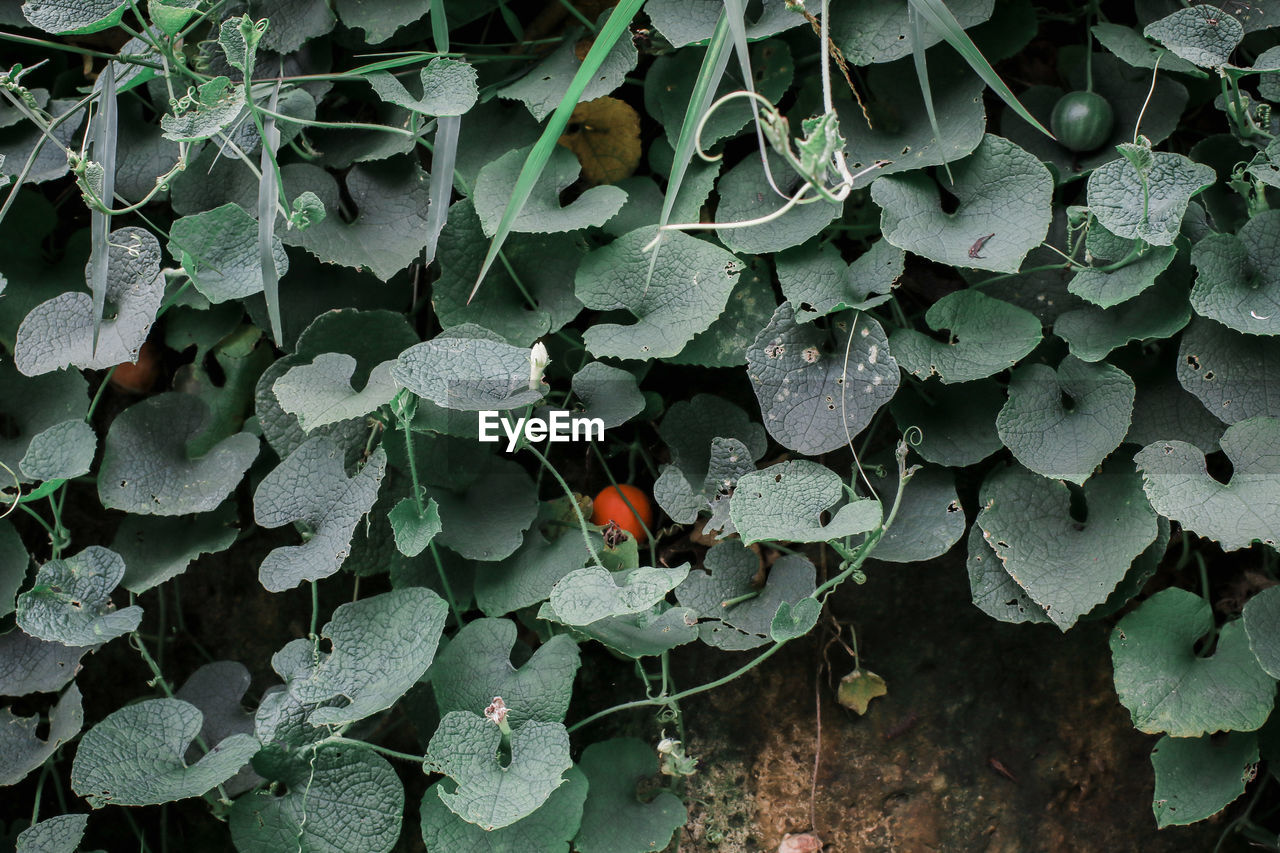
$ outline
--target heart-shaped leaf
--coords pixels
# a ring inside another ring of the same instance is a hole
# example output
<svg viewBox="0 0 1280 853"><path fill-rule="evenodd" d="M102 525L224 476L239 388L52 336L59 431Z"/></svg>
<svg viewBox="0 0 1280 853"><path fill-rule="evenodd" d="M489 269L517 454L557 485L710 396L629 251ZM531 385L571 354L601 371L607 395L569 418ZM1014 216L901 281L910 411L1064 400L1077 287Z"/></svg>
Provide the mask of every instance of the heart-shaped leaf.
<svg viewBox="0 0 1280 853"><path fill-rule="evenodd" d="M67 646L91 646L100 644L137 629L143 613L141 606L130 606L117 611L110 596L125 575L125 563L118 554L100 546L91 546L68 558L51 560L40 567L33 587L18 597L16 612L18 626L28 634L39 639L61 643Z"/></svg>
<svg viewBox="0 0 1280 853"><path fill-rule="evenodd" d="M739 479L730 504L730 515L744 542L749 544L757 541L812 542L827 541L870 531L880 524L882 517L881 504L873 499L854 500L840 507L824 526L820 518L845 496L844 484L833 471L817 463L805 460L791 460L748 474Z"/></svg>
<svg viewBox="0 0 1280 853"><path fill-rule="evenodd" d="M591 744L583 752L581 766L589 781L589 792L583 811L581 827L574 841L575 849L584 853L637 853L664 849L674 833L687 819L686 807L681 799L665 789L643 800L637 794L637 784L658 772L656 752L647 744L635 738L616 738Z"/></svg>

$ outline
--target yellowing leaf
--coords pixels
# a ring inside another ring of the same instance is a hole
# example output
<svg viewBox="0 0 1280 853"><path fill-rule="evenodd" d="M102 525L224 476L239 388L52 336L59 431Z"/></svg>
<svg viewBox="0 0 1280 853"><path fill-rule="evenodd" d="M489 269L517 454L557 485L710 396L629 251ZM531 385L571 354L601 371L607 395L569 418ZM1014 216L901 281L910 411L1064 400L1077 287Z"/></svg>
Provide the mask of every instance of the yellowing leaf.
<svg viewBox="0 0 1280 853"><path fill-rule="evenodd" d="M887 686L883 678L876 674L866 670L856 669L841 679L837 692L837 699L841 705L854 711L860 715L865 715L870 702L875 698L887 694Z"/></svg>
<svg viewBox="0 0 1280 853"><path fill-rule="evenodd" d="M572 113L566 131L558 140L559 144L573 151L580 163L584 177L594 184L614 184L632 175L639 164L641 153L639 116L632 106L621 100L609 96L578 104Z"/></svg>

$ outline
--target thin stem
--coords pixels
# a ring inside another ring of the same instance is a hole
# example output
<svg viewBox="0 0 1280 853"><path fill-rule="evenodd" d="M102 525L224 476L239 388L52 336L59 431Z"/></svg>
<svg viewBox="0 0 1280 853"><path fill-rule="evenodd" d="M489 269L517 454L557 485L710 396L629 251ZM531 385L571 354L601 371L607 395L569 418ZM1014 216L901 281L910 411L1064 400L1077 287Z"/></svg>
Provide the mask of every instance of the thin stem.
<svg viewBox="0 0 1280 853"><path fill-rule="evenodd" d="M387 757L421 764L426 760L424 756L401 752L357 739L353 739L338 735L333 735L315 743L315 748L327 743L340 743L369 749Z"/></svg>
<svg viewBox="0 0 1280 853"><path fill-rule="evenodd" d="M428 546L431 552L438 576L441 582L445 597L450 609L459 627L465 624L462 612L456 601L441 558L435 543L431 542Z"/></svg>
<svg viewBox="0 0 1280 853"><path fill-rule="evenodd" d="M530 444L525 446L553 476L566 494L577 516L581 533L585 544L595 564L601 568L606 568L603 563L591 540L587 522L579 504L572 490L560 474L541 452L535 447Z"/></svg>

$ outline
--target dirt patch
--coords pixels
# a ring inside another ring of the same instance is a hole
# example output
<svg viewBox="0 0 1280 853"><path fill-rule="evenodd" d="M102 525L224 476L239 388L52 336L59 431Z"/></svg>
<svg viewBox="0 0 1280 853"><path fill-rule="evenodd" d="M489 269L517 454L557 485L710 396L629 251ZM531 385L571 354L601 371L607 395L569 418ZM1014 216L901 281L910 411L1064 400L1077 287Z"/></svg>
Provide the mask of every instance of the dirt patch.
<svg viewBox="0 0 1280 853"><path fill-rule="evenodd" d="M798 642L736 682L685 704L690 745L705 770L690 780L691 821L680 842L680 851L774 851L788 833L816 832L832 851L900 852L1131 851L1157 853L1211 850L1224 820L1157 831L1151 812L1153 783L1149 754L1156 738L1137 733L1114 695L1107 644L1108 623L1082 623L1065 636L1050 626L1012 626L993 621L971 605L962 557L954 557L925 566L872 565L866 586L842 588L834 609L842 622L856 626L864 666L885 677L890 691L861 718L839 706L825 674L815 686L821 656L817 639ZM686 659L681 685L699 683L738 667L747 657L698 655L696 664ZM848 655L832 646L833 683L854 665ZM811 809L819 693L821 704L821 757Z"/></svg>

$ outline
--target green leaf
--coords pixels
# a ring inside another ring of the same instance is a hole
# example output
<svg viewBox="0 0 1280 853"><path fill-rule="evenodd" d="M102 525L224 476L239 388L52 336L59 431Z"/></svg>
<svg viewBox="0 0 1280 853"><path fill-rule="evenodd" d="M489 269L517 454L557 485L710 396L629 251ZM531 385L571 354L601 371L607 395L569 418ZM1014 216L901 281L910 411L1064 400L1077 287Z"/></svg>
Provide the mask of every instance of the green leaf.
<svg viewBox="0 0 1280 853"><path fill-rule="evenodd" d="M994 380L981 380L947 385L938 380L930 380L918 386L906 385L891 401L890 410L901 434L914 425L921 431L920 441L911 448L927 461L946 466L963 467L983 460L1002 447L995 425L995 420L1005 400L1004 389Z"/></svg>
<svg viewBox="0 0 1280 853"><path fill-rule="evenodd" d="M281 170L283 186L291 199L309 191L322 202L326 211L325 217L304 230L287 230L280 236L287 245L301 247L323 262L370 270L384 282L416 260L427 243L428 175L409 157L397 157L379 162L353 165L344 178L345 193L340 189L337 179L320 167L305 163L285 165ZM349 198L357 211L354 218L344 217L343 212L351 209L343 197Z"/></svg>
<svg viewBox="0 0 1280 853"><path fill-rule="evenodd" d="M70 420L54 426L35 435L21 461L20 466L23 476L33 481L66 480L89 473L97 446L97 438L91 426L82 420Z"/></svg>
<svg viewBox="0 0 1280 853"><path fill-rule="evenodd" d="M642 227L587 255L579 267L575 279L576 296L589 308L604 310L625 308L639 321L628 325L599 322L587 329L584 335L588 351L597 358L646 359L676 356L698 332L706 330L724 309L742 266L735 256L707 242L676 231L665 235L653 273L646 286L649 258L642 248L652 239L655 229Z"/></svg>
<svg viewBox="0 0 1280 853"><path fill-rule="evenodd" d="M1129 239L1139 239L1156 246L1170 246L1177 235L1190 198L1214 183L1215 173L1211 167L1194 162L1178 153L1150 152L1152 162L1149 169L1141 174L1124 156L1099 166L1088 178L1088 201L1090 209L1104 228L1116 235Z"/></svg>
<svg viewBox="0 0 1280 853"><path fill-rule="evenodd" d="M1280 427L1280 418L1259 417L1240 421L1227 428L1221 439L1221 448L1233 465L1230 482L1225 484L1209 475L1203 452L1194 446L1175 440L1152 443L1134 458L1142 472L1147 496L1158 512L1203 537L1219 541L1226 552L1247 548L1256 540L1275 548L1280 540Z"/></svg>
<svg viewBox="0 0 1280 853"><path fill-rule="evenodd" d="M474 322L500 335L509 343L519 346L531 346L536 339L569 323L582 309L582 305L565 282L573 279L586 248L579 236L571 234L538 235L513 233L505 243L502 254L506 262L489 272L484 288L468 302L468 296L484 261L487 242L471 201L463 199L452 205L439 240L437 255L442 275L433 285L432 303L444 329Z"/></svg>
<svg viewBox="0 0 1280 853"><path fill-rule="evenodd" d="M1266 210L1254 216L1235 234L1211 234L1196 244L1191 256L1197 270L1197 278L1191 294L1191 303L1196 312L1240 332L1257 335L1280 335L1280 241L1275 237L1280 228L1280 211Z"/></svg>
<svg viewBox="0 0 1280 853"><path fill-rule="evenodd" d="M16 853L75 853L86 829L88 816L83 814L66 814L50 818L33 825L19 834L16 843Z"/></svg>
<svg viewBox="0 0 1280 853"><path fill-rule="evenodd" d="M898 563L914 563L927 561L945 554L964 535L966 524L965 515L956 491L954 474L941 468L926 466L913 473L905 488L897 516L875 545L874 558L879 561ZM879 465L862 462L883 505L892 506L898 489L898 472L892 458L884 458Z"/></svg>
<svg viewBox="0 0 1280 853"><path fill-rule="evenodd" d="M177 35L197 13L200 0L148 0L147 8L151 20L168 36L172 37Z"/></svg>
<svg viewBox="0 0 1280 853"><path fill-rule="evenodd" d="M202 712L203 720L199 736L205 744L215 744L234 734L252 734L254 730L254 715L243 708L244 697L251 683L251 675L244 665L235 661L214 661L203 665L188 677L172 697L192 704ZM253 788L264 780L245 764L232 778L223 783L223 788L231 797ZM187 749L186 756L188 760L197 760L204 751L194 744Z"/></svg>
<svg viewBox="0 0 1280 853"><path fill-rule="evenodd" d="M466 61L438 56L418 71L418 77L422 92L421 96L413 94L401 83L400 79L385 71L372 72L364 77L381 99L419 114L438 116L459 116L471 109L478 96L476 70Z"/></svg>
<svg viewBox="0 0 1280 853"><path fill-rule="evenodd" d="M297 364L289 368L271 387L284 412L296 416L301 429L309 434L316 427L339 423L363 416L390 402L399 389L391 376L395 361L382 362L371 371L367 382L359 392L353 389L351 381L357 367L357 359L344 353L322 353L309 364Z"/></svg>
<svg viewBox="0 0 1280 853"><path fill-rule="evenodd" d="M199 796L232 777L261 747L253 735L234 734L217 744L194 764L186 765L183 755L202 727L203 715L194 705L176 699L153 699L126 706L110 714L82 736L71 770L71 787L95 809L110 805L152 805Z"/></svg>
<svg viewBox="0 0 1280 853"><path fill-rule="evenodd" d="M815 324L796 324L791 303L784 301L747 351L748 371L767 430L778 442L805 455L816 455L842 447L869 424L874 414L892 398L900 385L898 365L881 326L871 315L859 312L833 319L830 330L819 329Z"/></svg>
<svg viewBox="0 0 1280 853"><path fill-rule="evenodd" d="M18 626L30 636L71 646L97 645L136 629L141 621L142 608L134 605L117 611L110 597L124 576L125 566L120 555L99 546L91 546L70 557L51 560L40 567L33 587L18 597L16 610Z"/></svg>
<svg viewBox="0 0 1280 853"><path fill-rule="evenodd" d="M689 470L703 472L701 479L693 479L678 465L665 466L654 485L653 494L660 507L678 524L693 524L699 514L711 508L714 512L718 500L725 501L742 475L756 469L751 452L739 439L715 437L711 442L709 461L704 465L688 460ZM708 524L707 532L729 523L725 536L734 531L726 516Z"/></svg>
<svg viewBox="0 0 1280 853"><path fill-rule="evenodd" d="M1190 306L1187 302L1185 284L1166 279L1136 297L1112 308L1101 308L1091 305L1062 313L1053 324L1054 333L1069 343L1072 355L1086 362L1099 362L1115 349L1130 342L1170 338L1186 326L1191 317Z"/></svg>
<svg viewBox="0 0 1280 853"><path fill-rule="evenodd" d="M985 295L980 291L969 289L951 293L934 303L924 315L929 329L950 331L950 342L944 343L912 329L895 329L890 338L890 347L902 367L914 376L925 378L937 374L944 383L966 382L987 377L1011 367L1033 350L1042 338L1041 323L1030 312Z"/></svg>
<svg viewBox="0 0 1280 853"><path fill-rule="evenodd" d="M983 140L986 118L982 96L983 84L980 78L952 62L946 69L950 74L938 70L946 64L935 61L930 83L930 94L940 123L941 139L936 137L925 111L921 109L923 96L917 76L903 64L874 66L866 70L866 90L863 97L872 120L871 126L856 105L840 100L836 104L842 133L848 139L845 148L851 170L858 172L878 161L890 161L854 181L855 188L866 187L880 176L954 162L972 153Z"/></svg>
<svg viewBox="0 0 1280 853"><path fill-rule="evenodd" d="M676 590L676 596L682 606L691 608L708 621L700 624L700 637L710 645L732 650L752 648L769 641L771 621L784 601L793 606L815 590L816 568L809 560L799 555L785 555L770 566L763 587L755 583L762 567L759 556L738 539L715 544L704 557L705 570L693 570Z"/></svg>
<svg viewBox="0 0 1280 853"><path fill-rule="evenodd" d="M465 850L474 853L515 853L519 851L545 851L549 853L568 853L569 845L579 828L588 788L587 778L579 768L571 767L565 774L565 780L536 811L516 822L500 829L487 831L458 817L445 806L441 796L454 793L456 787L450 780L442 780L429 787L422 798L420 810L422 838L428 850Z"/></svg>
<svg viewBox="0 0 1280 853"><path fill-rule="evenodd" d="M1092 257L1093 268L1076 271L1068 286L1069 292L1103 308L1109 308L1126 302L1147 291L1168 268L1175 258L1176 250L1171 246L1140 246L1141 254L1113 271L1105 268L1123 261L1129 256L1133 242L1117 237L1104 229L1095 220L1086 241L1087 250Z"/></svg>
<svg viewBox="0 0 1280 853"><path fill-rule="evenodd" d="M126 569L121 584L131 592L139 594L181 574L201 555L223 552L230 547L237 537L236 514L233 503L225 503L212 512L190 517L127 516L117 529L110 547L124 559Z"/></svg>
<svg viewBox="0 0 1280 853"><path fill-rule="evenodd" d="M1220 731L1253 731L1261 727L1272 710L1277 683L1258 666L1239 620L1221 626L1213 656L1198 657L1195 643L1214 628L1212 607L1196 594L1173 587L1154 594L1118 623L1110 638L1117 693L1122 704L1130 711L1135 728L1147 733L1166 733L1175 738L1195 737Z"/></svg>
<svg viewBox="0 0 1280 853"><path fill-rule="evenodd" d="M1235 17L1212 5L1203 4L1181 9L1146 26L1142 35L1160 42L1179 57L1200 67L1213 68L1226 64L1232 52L1244 37L1244 27Z"/></svg>
<svg viewBox="0 0 1280 853"><path fill-rule="evenodd" d="M771 639L776 643L786 642L806 635L816 624L821 614L822 604L814 598L802 598L793 606L785 600L780 604L770 626Z"/></svg>
<svg viewBox="0 0 1280 853"><path fill-rule="evenodd" d="M1165 735L1152 750L1151 761L1155 775L1153 810L1158 827L1187 825L1211 817L1221 811L1244 792L1247 784L1255 778L1259 757L1257 736L1252 733L1233 732L1224 737L1175 738Z"/></svg>
<svg viewBox="0 0 1280 853"><path fill-rule="evenodd" d="M404 790L394 768L384 759L365 748L329 744L319 747L311 760L301 759L289 763L280 779L286 792L258 791L238 798L232 807L229 820L232 840L242 853L295 853L299 849L330 852L354 850L370 853L390 853L400 834L404 808Z"/></svg>
<svg viewBox="0 0 1280 853"><path fill-rule="evenodd" d="M1170 51L1157 47L1132 28L1109 22L1099 22L1091 27L1092 36L1104 47L1130 66L1148 69L1158 68L1165 71L1187 74L1194 77L1207 77L1206 73L1198 68L1193 63Z"/></svg>
<svg viewBox="0 0 1280 853"><path fill-rule="evenodd" d="M405 556L414 557L421 553L442 529L439 513L439 507L434 499L429 499L421 506L411 498L402 498L387 516L391 525L397 548Z"/></svg>
<svg viewBox="0 0 1280 853"><path fill-rule="evenodd" d="M1274 338L1239 334L1215 322L1196 317L1183 333L1178 354L1177 375L1179 383L1199 400L1219 420L1229 424L1260 416L1280 417L1280 398L1272 391L1273 383L1280 380L1280 341Z"/></svg>
<svg viewBox="0 0 1280 853"><path fill-rule="evenodd" d="M530 720L545 723L562 723L567 713L580 658L577 644L567 635L555 635L538 647L529 658L517 649L517 626L508 619L481 618L468 623L456 634L434 663L429 675L441 717L457 710L481 713L495 697L502 697L509 711L507 721L515 729ZM524 662L518 667L511 662L513 652Z"/></svg>
<svg viewBox="0 0 1280 853"><path fill-rule="evenodd" d="M63 35L95 33L116 26L121 20L128 4L122 0L29 0L22 5L22 13L31 24L48 32Z"/></svg>
<svg viewBox="0 0 1280 853"><path fill-rule="evenodd" d="M277 592L294 587L306 580L316 580L337 573L347 555L356 524L372 507L385 471L386 457L381 448L375 450L363 468L355 476L348 478L343 465L343 450L328 437L316 436L306 441L261 480L254 495L254 515L256 523L264 527L273 528L300 521L310 529L312 535L300 545L276 547L266 557L259 568L259 579L267 590Z"/></svg>
<svg viewBox="0 0 1280 853"><path fill-rule="evenodd" d="M454 710L443 717L428 747L425 765L428 771L442 773L455 781L459 787L453 794L437 787L439 798L458 816L487 830L508 826L533 813L563 781L562 774L571 767L568 735L563 724L531 720L512 730L510 737L510 761L504 766L499 760L498 751L503 735L498 726L478 714Z"/></svg>
<svg viewBox="0 0 1280 853"><path fill-rule="evenodd" d="M904 0L854 0L831 7L831 36L849 63L860 65L887 62L910 55L915 44L909 19L910 5ZM961 27L968 28L983 23L991 17L994 6L993 0L949 0L947 5ZM944 40L943 31L927 22L922 26L923 48L928 48Z"/></svg>
<svg viewBox="0 0 1280 853"><path fill-rule="evenodd" d="M181 218L174 222L170 232L169 252L179 259L196 288L211 302L215 304L261 292L263 287L258 254L258 222L237 203L229 202L209 211ZM278 275L282 277L288 272L288 258L278 237L273 242L274 263Z"/></svg>
<svg viewBox="0 0 1280 853"><path fill-rule="evenodd" d="M585 365L571 378L571 390L584 406L583 417L601 418L606 429L620 426L642 412L645 406L643 394L639 390L635 376L627 371L599 362L592 362Z"/></svg>
<svg viewBox="0 0 1280 853"><path fill-rule="evenodd" d="M1250 648L1264 671L1273 677L1279 677L1280 671L1280 587L1269 587L1252 596L1246 604L1243 611L1243 624L1249 639Z"/></svg>
<svg viewBox="0 0 1280 853"><path fill-rule="evenodd" d="M478 606L489 616L500 616L522 608L537 604L547 598L554 584L570 571L584 566L590 558L581 537L573 531L553 526L554 522L546 527L559 535L549 541L537 525L525 536L518 551L503 561L477 566L475 573L475 593ZM539 505L545 512L550 512L552 504L545 502Z"/></svg>
<svg viewBox="0 0 1280 853"><path fill-rule="evenodd" d="M572 633L587 639L596 640L619 654L635 659L647 656L658 656L674 648L698 640L697 613L692 610L660 602L653 609L639 613L603 619L590 625L572 627ZM557 620L549 604L544 604L537 614L539 619Z"/></svg>
<svg viewBox="0 0 1280 853"><path fill-rule="evenodd" d="M885 297L873 298L871 294L888 294L902 276L904 265L904 252L881 238L874 243L851 264L845 264L839 252L833 245L815 242L780 253L776 258L777 274L786 300L796 307L796 322L806 323L825 315L851 308L871 308Z"/></svg>
<svg viewBox="0 0 1280 853"><path fill-rule="evenodd" d="M303 431L296 416L283 411L273 389L274 385L290 368L303 360L297 356L285 356L269 366L261 375L254 391L255 412L257 421L267 442L280 458L285 458L310 437L327 436L346 451L344 462L351 469L363 454L363 448L370 430L363 416L325 426L315 427L310 434Z"/></svg>
<svg viewBox="0 0 1280 853"><path fill-rule="evenodd" d="M779 217L765 223L742 228L719 228L716 232L718 239L731 251L747 254L766 254L797 246L816 235L841 214L842 206L825 200L816 200L811 203L795 205ZM751 153L721 177L717 185L719 200L715 215L717 224L737 223L755 220L774 213L788 204L788 199L777 195L772 186L759 156ZM776 184L793 194L800 189L805 180L778 154L770 150L768 157L770 171ZM805 198L819 199L818 194L810 190Z"/></svg>
<svg viewBox="0 0 1280 853"><path fill-rule="evenodd" d="M458 411L507 410L534 403L542 399L546 388L541 382L530 388L531 352L529 348L508 345L486 329L468 324L450 329L434 338L406 349L391 370L391 376L399 385L439 406Z"/></svg>
<svg viewBox="0 0 1280 853"><path fill-rule="evenodd" d="M746 544L761 541L804 542L821 542L867 532L879 526L883 517L880 502L868 499L850 501L833 513L828 524L822 525L820 517L844 497L844 486L837 474L820 464L805 460L791 460L743 476L739 480L730 503L730 516Z"/></svg>
<svg viewBox="0 0 1280 853"><path fill-rule="evenodd" d="M556 125L556 113L568 107L567 113L578 103L592 100L610 94L624 82L626 75L637 66L638 53L632 40L624 31L637 10L628 4L619 7L602 28L597 31L587 56L580 59L577 53L579 32L568 37L548 56L519 79L496 91L500 98L522 101L538 123L552 115L551 127ZM558 138L563 124L551 138Z"/></svg>
<svg viewBox="0 0 1280 853"><path fill-rule="evenodd" d="M608 94L622 79L611 84L609 78L616 73L620 79L634 65L635 47L630 38L622 38L629 24L643 4L643 0L625 0L612 10L562 95L522 169L471 293L473 298L508 235L511 224L525 204L545 166L553 153L578 101ZM555 54L515 85L518 93L520 84L532 81L544 64L555 62L572 62L576 57L573 42L566 42ZM613 64L613 68L599 74L607 59L616 55L622 58L622 62ZM607 87L604 91L592 92L592 83L601 82ZM555 82L555 74L544 75ZM531 108L538 120L537 109ZM507 94L513 94L508 86Z"/></svg>
<svg viewBox="0 0 1280 853"><path fill-rule="evenodd" d="M341 706L325 705L312 710L307 721L314 726L332 726L349 724L389 708L422 677L433 660L449 608L435 592L422 587L407 587L340 605L320 633L332 642L332 653L318 653L318 662L301 678L290 678L289 691L303 703L320 703L338 696L348 701Z"/></svg>
<svg viewBox="0 0 1280 853"><path fill-rule="evenodd" d="M246 100L243 86L233 83L227 76L217 76L197 86L192 97L177 102L185 111L162 115L160 124L164 131L163 138L177 142L191 142L209 139L229 130L246 109Z"/></svg>
<svg viewBox="0 0 1280 853"><path fill-rule="evenodd" d="M679 797L666 789L642 800L637 792L639 784L658 772L657 751L637 738L617 738L591 744L583 752L580 765L589 782L589 792L583 811L581 828L574 840L574 849L583 853L643 853L665 849L674 833L687 819L686 807Z"/></svg>
<svg viewBox="0 0 1280 853"><path fill-rule="evenodd" d="M1129 429L1135 391L1133 380L1120 369L1105 363L1090 364L1068 355L1055 370L1043 364L1023 364L1013 371L1009 387L1009 398L996 420L997 429L1003 443L1024 466L1048 478L1084 483L1108 455L1121 443Z"/></svg>
<svg viewBox="0 0 1280 853"><path fill-rule="evenodd" d="M570 205L562 206L559 200L561 194L578 179L581 168L577 159L570 150L562 146L556 146L518 214L508 222L510 232L550 233L575 230L604 224L621 209L627 198L624 190L609 185L593 187L580 194ZM485 234L492 238L504 219L505 205L514 193L522 164L531 152L530 147L510 151L481 168L472 198Z"/></svg>
<svg viewBox="0 0 1280 853"><path fill-rule="evenodd" d="M1138 377L1133 419L1126 442L1141 447L1160 441L1178 439L1198 447L1206 453L1215 451L1224 428L1222 422L1217 419L1176 381L1170 369Z"/></svg>
<svg viewBox="0 0 1280 853"><path fill-rule="evenodd" d="M719 11L718 4L705 2L690 3L683 0L649 0L645 10L653 24L673 46L680 47L705 41L711 37L717 23ZM752 41L774 35L805 23L804 16L781 0L762 0L753 20L744 20L746 37ZM816 5L810 0L805 5L815 7L812 11L816 12Z"/></svg>
<svg viewBox="0 0 1280 853"><path fill-rule="evenodd" d="M34 377L23 377L11 363L0 363L0 411L7 428L0 435L0 461L25 483L34 478L23 473L21 463L33 447L46 449L37 453L42 456L50 449L56 449L55 435L67 429L78 429L67 425L74 422L83 422L88 408L88 383L78 371L60 370ZM10 475L6 471L3 476L10 479L7 485L12 486Z"/></svg>
<svg viewBox="0 0 1280 853"><path fill-rule="evenodd" d="M996 551L989 543L986 534L977 523L970 528L967 540L967 554L966 565L973 604L997 621L1009 623L1052 623L1043 608L1034 601L1006 570Z"/></svg>
<svg viewBox="0 0 1280 853"><path fill-rule="evenodd" d="M596 565L572 571L559 580L552 589L549 598L549 605L557 621L570 625L583 626L608 618L644 612L652 608L688 576L689 563L674 567L644 567L614 574Z"/></svg>
<svg viewBox="0 0 1280 853"><path fill-rule="evenodd" d="M767 268L758 264L743 270L732 290L724 312L705 330L696 334L677 356L666 359L668 363L709 367L737 367L745 365L747 350L760 328L767 324L776 305L776 301Z"/></svg>
<svg viewBox="0 0 1280 853"><path fill-rule="evenodd" d="M404 2L400 0L335 0L333 7L339 18L346 27L364 30L364 40L371 44L383 43L398 30L420 19L427 13L429 6L423 2Z"/></svg>
<svg viewBox="0 0 1280 853"><path fill-rule="evenodd" d="M1083 523L1072 515L1072 493L1066 484L1038 476L1022 468L997 469L984 483L979 499L983 507L976 520L1005 570L1062 631L1068 630L1082 616L1107 599L1137 557L1155 540L1158 530L1156 515L1145 499L1137 473L1123 463L1107 467L1086 482L1080 494L1088 515Z"/></svg>
<svg viewBox="0 0 1280 853"><path fill-rule="evenodd" d="M72 684L50 711L46 738L40 738L37 731L42 721L39 714L28 717L15 716L9 708L0 708L0 786L15 785L43 764L64 744L72 740L82 729L84 717L81 695L77 686Z"/></svg>
<svg viewBox="0 0 1280 853"><path fill-rule="evenodd" d="M1032 155L1001 137L986 135L974 153L950 166L955 183L945 188L959 200L955 213L945 213L939 205L939 192L933 180L923 173L881 176L872 186L872 198L881 208L881 226L886 240L901 248L948 265L1016 273L1027 253L1044 241L1050 223L1053 180L1047 169Z"/></svg>
<svg viewBox="0 0 1280 853"><path fill-rule="evenodd" d="M195 459L188 452L188 444L203 434L210 419L206 405L194 395L171 392L146 398L118 415L108 431L98 478L98 494L104 507L138 514L170 516L212 511L232 492L259 452L258 438L244 431L226 438Z"/></svg>
<svg viewBox="0 0 1280 853"><path fill-rule="evenodd" d="M0 619L13 611L15 599L25 580L30 561L26 548L12 524L0 524ZM5 693L0 689L0 695L15 695Z"/></svg>
<svg viewBox="0 0 1280 853"><path fill-rule="evenodd" d="M59 642L39 640L16 628L0 636L0 695L19 697L34 693L50 693L58 691L74 678L80 668L80 660L92 647L68 647Z"/></svg>
<svg viewBox="0 0 1280 853"><path fill-rule="evenodd" d="M131 227L111 231L106 297L115 307L115 318L101 322L95 349L93 297L83 292L66 292L32 308L18 328L14 350L14 362L21 373L30 376L45 373L71 365L85 369L103 369L125 361L134 361L151 328L164 295L164 277L160 270L161 252L155 237L145 230Z"/></svg>

